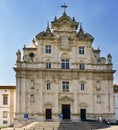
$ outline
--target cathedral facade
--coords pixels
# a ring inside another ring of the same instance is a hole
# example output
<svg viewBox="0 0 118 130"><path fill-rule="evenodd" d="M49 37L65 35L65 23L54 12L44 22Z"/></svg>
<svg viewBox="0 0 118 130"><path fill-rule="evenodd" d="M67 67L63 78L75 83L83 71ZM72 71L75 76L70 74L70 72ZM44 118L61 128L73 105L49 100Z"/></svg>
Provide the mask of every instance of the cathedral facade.
<svg viewBox="0 0 118 130"><path fill-rule="evenodd" d="M67 15L65 11L60 18L55 17L51 24L51 30L48 23L47 28L45 31L39 33L32 41L31 45L28 47L24 46L23 51L23 57L19 49L17 53L17 65L14 69L16 73L16 110L14 123L16 127L23 126L23 122L25 121L24 116L26 116L28 122L50 120L59 122L60 118L65 119L73 120L73 121L89 119L97 119L101 117L108 119L114 118L113 92L113 73L115 72L112 68L112 57L109 53L106 58L100 56L100 49L93 49L92 44L94 39L93 36L88 33L84 33L82 26L79 22L76 21L74 17L72 18Z"/></svg>

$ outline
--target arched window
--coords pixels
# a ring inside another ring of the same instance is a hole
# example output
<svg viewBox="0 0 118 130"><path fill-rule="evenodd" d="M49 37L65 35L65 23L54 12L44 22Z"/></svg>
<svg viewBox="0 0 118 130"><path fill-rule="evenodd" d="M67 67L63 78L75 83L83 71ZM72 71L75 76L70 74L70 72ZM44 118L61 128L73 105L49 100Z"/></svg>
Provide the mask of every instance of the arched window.
<svg viewBox="0 0 118 130"><path fill-rule="evenodd" d="M67 59L62 59L61 62L61 68L64 69L69 69L70 68L69 64L69 60Z"/></svg>
<svg viewBox="0 0 118 130"><path fill-rule="evenodd" d="M51 82L52 81L48 80L46 81L45 82L45 89L47 90L51 90Z"/></svg>
<svg viewBox="0 0 118 130"><path fill-rule="evenodd" d="M80 61L79 65L79 69L82 70L86 69L85 68L85 66L84 61Z"/></svg>
<svg viewBox="0 0 118 130"><path fill-rule="evenodd" d="M48 58L48 60L46 60L46 69L51 69L51 62Z"/></svg>
<svg viewBox="0 0 118 130"><path fill-rule="evenodd" d="M80 81L79 84L79 90L82 91L86 91L86 82L84 81Z"/></svg>
<svg viewBox="0 0 118 130"><path fill-rule="evenodd" d="M79 65L79 69L82 70L86 69L85 68L85 64L84 63L80 63Z"/></svg>
<svg viewBox="0 0 118 130"><path fill-rule="evenodd" d="M64 69L69 69L70 67L69 59L70 59L69 55L67 53L63 53L65 54L62 54L61 59L61 68Z"/></svg>
<svg viewBox="0 0 118 130"><path fill-rule="evenodd" d="M85 84L83 82L81 85L81 90L84 91L85 89Z"/></svg>
<svg viewBox="0 0 118 130"><path fill-rule="evenodd" d="M29 55L31 61L33 62L34 56L35 56L33 52L32 51Z"/></svg>
<svg viewBox="0 0 118 130"><path fill-rule="evenodd" d="M51 89L51 84L49 83L46 84L46 89L49 90Z"/></svg>

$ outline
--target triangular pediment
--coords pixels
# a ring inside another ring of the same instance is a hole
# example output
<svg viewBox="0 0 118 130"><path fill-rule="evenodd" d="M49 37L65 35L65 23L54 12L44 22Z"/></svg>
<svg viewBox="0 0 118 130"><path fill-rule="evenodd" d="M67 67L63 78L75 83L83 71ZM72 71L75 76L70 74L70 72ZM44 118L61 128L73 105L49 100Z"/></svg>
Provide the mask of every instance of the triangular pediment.
<svg viewBox="0 0 118 130"><path fill-rule="evenodd" d="M73 98L66 95L59 98L61 99L58 100L65 101L73 101Z"/></svg>
<svg viewBox="0 0 118 130"><path fill-rule="evenodd" d="M64 14L58 19L54 19L56 20L52 21L52 29L60 31L73 31L77 30L78 26L79 23L75 21L74 17L72 20L69 16L68 16L65 14Z"/></svg>

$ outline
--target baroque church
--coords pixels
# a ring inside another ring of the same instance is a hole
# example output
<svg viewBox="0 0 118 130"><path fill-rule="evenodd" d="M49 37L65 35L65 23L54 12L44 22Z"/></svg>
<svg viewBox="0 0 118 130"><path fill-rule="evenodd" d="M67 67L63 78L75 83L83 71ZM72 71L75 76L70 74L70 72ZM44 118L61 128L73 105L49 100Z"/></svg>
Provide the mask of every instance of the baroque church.
<svg viewBox="0 0 118 130"><path fill-rule="evenodd" d="M17 127L22 127L26 117L29 123L35 121L43 121L47 120L58 121L61 119L59 118L75 121L83 120L88 119L97 119L100 117L107 119L114 119L113 90L113 73L116 71L112 69L112 57L109 53L106 58L100 56L100 49L94 49L92 46L94 39L92 35L88 33L84 33L82 26L79 22L76 21L74 17L72 18L68 16L65 10L67 6L64 5L64 11L60 17L58 18L55 16L53 21L51 23L51 29L48 22L46 30L37 34L31 43L29 47L24 46L22 56L20 50L16 53L17 57L16 66L14 69L16 73L16 111L15 115L14 124Z"/></svg>

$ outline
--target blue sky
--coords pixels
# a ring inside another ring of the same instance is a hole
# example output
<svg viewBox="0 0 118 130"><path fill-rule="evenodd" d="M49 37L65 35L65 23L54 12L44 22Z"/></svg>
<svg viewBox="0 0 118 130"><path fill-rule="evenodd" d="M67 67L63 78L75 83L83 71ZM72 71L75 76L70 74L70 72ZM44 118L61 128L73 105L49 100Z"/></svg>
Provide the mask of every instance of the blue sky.
<svg viewBox="0 0 118 130"><path fill-rule="evenodd" d="M118 46L118 9L117 4L118 6L118 0L0 0L0 61L0 85L15 85L15 73L13 69L14 66L15 68L16 58L16 53L19 48L22 51L24 44L28 47L34 37L40 32L45 30L47 26L47 22L50 21L49 22L53 21L53 20L56 15L58 19L62 14L64 10L60 7L65 2L68 6L67 10L66 8L67 15L71 17L75 17L76 21L81 22L83 27L84 32L90 33L95 39L93 43L93 47L96 49L99 47L101 50L101 56L106 57L109 52L112 56L113 62L113 69L116 70L118 69L118 50L117 52ZM118 73L117 71L114 75L114 83L118 83Z"/></svg>

